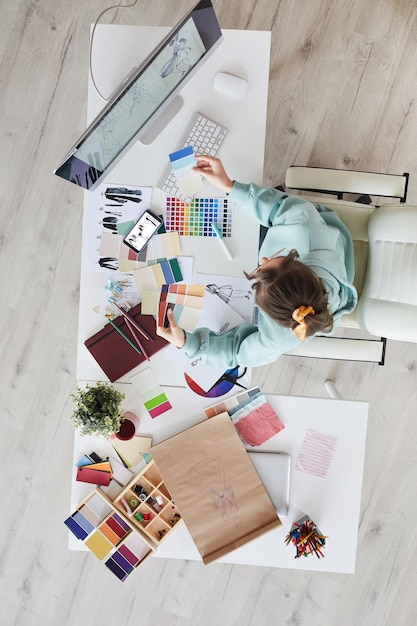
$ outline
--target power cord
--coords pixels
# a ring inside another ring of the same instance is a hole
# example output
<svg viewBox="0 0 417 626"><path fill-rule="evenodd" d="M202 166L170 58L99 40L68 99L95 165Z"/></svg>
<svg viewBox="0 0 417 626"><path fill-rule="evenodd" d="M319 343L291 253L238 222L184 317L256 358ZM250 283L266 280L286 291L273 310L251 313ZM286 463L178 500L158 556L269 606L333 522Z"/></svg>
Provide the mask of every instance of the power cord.
<svg viewBox="0 0 417 626"><path fill-rule="evenodd" d="M101 92L97 86L94 76L92 64L92 58L93 42L96 28L100 20L105 13L111 10L121 8L129 8L134 6L137 2L137 0L133 0L132 4L123 5L119 4L108 7L101 12L97 18L94 24L91 35L89 53L89 68L91 80L94 87L96 91L100 98L102 98L104 102L107 102L108 100Z"/></svg>

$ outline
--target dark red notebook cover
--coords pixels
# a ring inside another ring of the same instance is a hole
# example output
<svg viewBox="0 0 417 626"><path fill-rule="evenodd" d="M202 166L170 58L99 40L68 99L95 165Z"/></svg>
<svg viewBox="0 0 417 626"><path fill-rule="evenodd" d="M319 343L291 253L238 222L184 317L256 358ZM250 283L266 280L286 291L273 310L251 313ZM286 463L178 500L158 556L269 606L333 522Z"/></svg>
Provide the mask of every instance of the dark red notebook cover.
<svg viewBox="0 0 417 626"><path fill-rule="evenodd" d="M103 329L85 341L85 345L100 366L111 382L114 382L146 360L144 356L131 347L127 341L108 322ZM141 305L139 304L128 311L129 315L134 318L153 340L147 340L138 332L138 336L144 348L150 357L169 344L165 340L156 335L156 322L152 315L141 315ZM123 317L119 315L113 321L135 346L135 340Z"/></svg>

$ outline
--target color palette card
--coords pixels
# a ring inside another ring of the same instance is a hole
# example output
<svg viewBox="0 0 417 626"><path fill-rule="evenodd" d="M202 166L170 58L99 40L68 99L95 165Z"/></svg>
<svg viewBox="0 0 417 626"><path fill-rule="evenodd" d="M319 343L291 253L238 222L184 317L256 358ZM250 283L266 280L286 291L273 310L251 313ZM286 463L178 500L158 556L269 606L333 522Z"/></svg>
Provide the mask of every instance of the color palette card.
<svg viewBox="0 0 417 626"><path fill-rule="evenodd" d="M203 191L204 187L201 176L193 171L193 167L196 165L196 161L193 148L190 146L170 154L169 157L172 169L177 181L180 195L185 198L194 196L195 194Z"/></svg>
<svg viewBox="0 0 417 626"><path fill-rule="evenodd" d="M161 289L160 299L158 307L158 324L161 326L168 326L167 312L169 309L173 311L175 321L183 328L191 332L196 328L203 306L205 291L205 286L197 284L173 284L171 285L163 285Z"/></svg>
<svg viewBox="0 0 417 626"><path fill-rule="evenodd" d="M161 234L155 235L149 242L146 248L146 262L155 259L175 257L181 255L181 246L178 232L167 232Z"/></svg>
<svg viewBox="0 0 417 626"><path fill-rule="evenodd" d="M144 405L152 418L154 418L172 409L172 406L163 390L151 369L148 368L130 378L131 382L137 390Z"/></svg>
<svg viewBox="0 0 417 626"><path fill-rule="evenodd" d="M141 269L134 270L132 273L138 291L141 293L145 290L151 290L156 288L160 288L165 284L171 284L184 280L177 259L174 258L170 260L166 259L158 263L152 264Z"/></svg>
<svg viewBox="0 0 417 626"><path fill-rule="evenodd" d="M231 204L227 198L195 198L188 202L184 202L174 197L166 197L165 218L165 222L166 230L177 232L183 236L210 237L214 237L215 234L211 225L213 223L218 224L223 237L232 237L232 208Z"/></svg>

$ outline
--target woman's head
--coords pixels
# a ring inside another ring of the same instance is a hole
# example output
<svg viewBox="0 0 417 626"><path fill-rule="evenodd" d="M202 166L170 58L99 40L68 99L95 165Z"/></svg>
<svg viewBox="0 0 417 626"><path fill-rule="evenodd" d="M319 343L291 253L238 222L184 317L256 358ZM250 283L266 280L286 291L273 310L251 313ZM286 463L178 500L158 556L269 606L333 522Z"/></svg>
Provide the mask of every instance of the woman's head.
<svg viewBox="0 0 417 626"><path fill-rule="evenodd" d="M291 250L287 256L272 257L269 259L264 257L259 267L250 274L245 274L248 279L255 281L252 286L255 292L255 300L257 305L270 317L282 326L292 329L301 340L320 332L325 333L330 332L333 326L333 319L327 308L327 295L322 282L312 269L298 260L299 256L296 250Z"/></svg>

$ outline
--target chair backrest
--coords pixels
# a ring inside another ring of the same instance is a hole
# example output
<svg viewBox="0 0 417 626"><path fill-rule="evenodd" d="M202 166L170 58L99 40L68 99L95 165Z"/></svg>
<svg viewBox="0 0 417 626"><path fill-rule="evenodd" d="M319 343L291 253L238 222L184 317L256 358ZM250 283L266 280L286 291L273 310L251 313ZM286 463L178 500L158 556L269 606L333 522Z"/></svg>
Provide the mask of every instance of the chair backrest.
<svg viewBox="0 0 417 626"><path fill-rule="evenodd" d="M360 327L375 335L398 340L417 342L417 205L384 205L375 210L370 217L368 227L369 255L365 282L357 310L357 321Z"/></svg>
<svg viewBox="0 0 417 626"><path fill-rule="evenodd" d="M408 185L408 174L395 175L298 166L291 166L287 171L285 184L287 188L311 192L336 194L338 198L301 195L313 202L322 204L336 211L351 233L354 245L355 261L355 276L354 283L359 295L358 305L354 313L342 317L341 325L361 328L375 335L405 341L417 341L417 240L417 206L405 204ZM399 204L385 204L379 207L343 201L343 193L365 194L379 197L383 196L399 199Z"/></svg>
<svg viewBox="0 0 417 626"><path fill-rule="evenodd" d="M307 196L303 193L302 197L314 203L320 203L336 212L349 230L352 236L354 247L355 273L354 284L357 290L359 299L361 297L366 277L366 270L368 263L368 225L369 219L375 209L373 206L360 204L353 202L344 201L329 197ZM358 328L359 326L357 319L357 310L355 309L352 313L345 315L341 318L340 325L346 327Z"/></svg>

